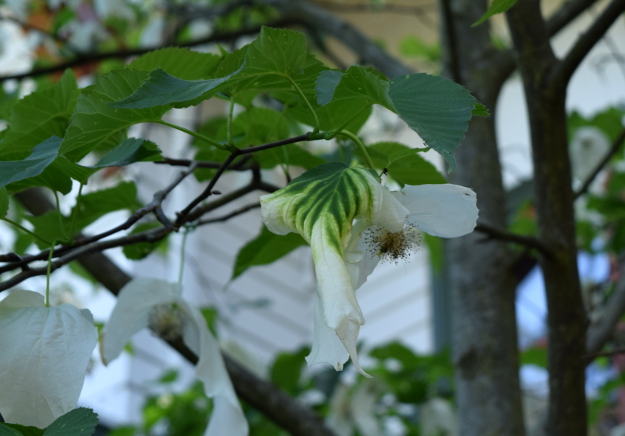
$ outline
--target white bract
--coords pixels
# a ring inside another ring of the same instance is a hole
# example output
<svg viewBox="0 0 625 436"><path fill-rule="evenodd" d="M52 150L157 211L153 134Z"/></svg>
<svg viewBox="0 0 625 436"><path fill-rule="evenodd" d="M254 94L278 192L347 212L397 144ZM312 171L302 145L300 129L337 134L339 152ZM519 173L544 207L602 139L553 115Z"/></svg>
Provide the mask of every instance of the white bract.
<svg viewBox="0 0 625 436"><path fill-rule="evenodd" d="M571 143L571 163L573 176L581 182L585 182L609 151L610 147L610 141L606 134L599 128L592 126L585 126L576 130Z"/></svg>
<svg viewBox="0 0 625 436"><path fill-rule="evenodd" d="M211 419L205 433L206 436L220 436L224 435L243 436L248 435L248 425L239 403L222 359L218 343L212 335L201 312L181 297L181 287L177 284L151 278L136 278L123 287L118 296L118 301L102 334L101 351L103 362L107 364L118 356L132 335L142 329L149 327L166 339L181 336L184 342L199 358L196 368L196 376L203 382L206 395L215 401Z"/></svg>
<svg viewBox="0 0 625 436"><path fill-rule="evenodd" d="M69 304L63 304L57 307L45 307L43 295L35 292L17 290L0 302L0 412L7 422L44 428L63 415L75 408L83 385L88 363L97 342L97 332L91 313Z"/></svg>
<svg viewBox="0 0 625 436"><path fill-rule="evenodd" d="M365 321L354 293L366 280L381 258L397 259L406 257L419 241L419 231L446 238L461 236L471 232L475 227L478 214L475 194L472 190L452 184L407 186L400 192L389 192L370 171L334 163L320 166L295 179L286 188L261 197L261 214L268 229L278 235L296 231L311 245L317 280L317 298L315 302L314 334L312 350L307 359L309 365L325 362L341 371L349 356L362 375L367 375L359 365L356 346L359 329Z"/></svg>

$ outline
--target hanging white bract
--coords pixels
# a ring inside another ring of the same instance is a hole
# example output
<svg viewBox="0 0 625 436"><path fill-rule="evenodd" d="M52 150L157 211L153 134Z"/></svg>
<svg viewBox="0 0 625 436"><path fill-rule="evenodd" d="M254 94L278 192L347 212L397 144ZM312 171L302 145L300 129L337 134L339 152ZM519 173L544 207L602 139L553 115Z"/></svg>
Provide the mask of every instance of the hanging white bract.
<svg viewBox="0 0 625 436"><path fill-rule="evenodd" d="M144 328L149 327L167 340L181 336L184 342L199 358L196 368L196 376L203 382L206 395L213 398L214 406L211 418L205 436L246 436L248 432L248 425L239 403L222 359L218 343L212 335L201 312L181 297L181 287L177 284L151 278L137 278L125 285L119 293L117 303L106 326L102 333L101 354L105 364L115 359L121 352L133 334Z"/></svg>
<svg viewBox="0 0 625 436"><path fill-rule="evenodd" d="M400 192L390 192L381 184L374 171L357 168L351 168L344 164L330 163L316 168L293 180L286 188L261 197L261 214L268 229L276 234L298 233L311 245L317 280L317 298L315 303L314 334L312 351L307 360L309 364L327 362L340 371L349 356L360 373L367 376L358 363L356 344L360 327L365 321L355 296L355 290L361 286L382 257L393 259L403 258L418 242L417 231L423 231L432 235L447 238L465 235L475 228L478 212L475 193L469 189L452 184L407 186Z"/></svg>
<svg viewBox="0 0 625 436"><path fill-rule="evenodd" d="M75 408L83 385L88 363L97 342L97 332L91 313L69 304L63 304L57 307L45 307L43 295L35 292L17 290L0 302L0 411L6 422L45 428L58 418Z"/></svg>

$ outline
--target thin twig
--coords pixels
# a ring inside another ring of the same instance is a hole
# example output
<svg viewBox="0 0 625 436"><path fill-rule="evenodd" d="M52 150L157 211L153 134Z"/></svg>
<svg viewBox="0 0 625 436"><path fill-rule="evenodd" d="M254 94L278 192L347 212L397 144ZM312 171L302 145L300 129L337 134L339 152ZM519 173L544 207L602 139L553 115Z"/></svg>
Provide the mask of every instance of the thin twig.
<svg viewBox="0 0 625 436"><path fill-rule="evenodd" d="M583 355L580 359L587 361L591 361L598 357L609 357L622 354L625 354L625 347L619 347L613 349L609 351Z"/></svg>
<svg viewBox="0 0 625 436"><path fill-rule="evenodd" d="M260 203L256 203L254 204L250 204L240 208L228 214L224 215L220 217L204 219L205 220L199 220L195 225L197 226L209 224L226 221L234 217L242 214L251 210L256 209L260 207Z"/></svg>
<svg viewBox="0 0 625 436"><path fill-rule="evenodd" d="M218 162L212 161L196 161L188 159L178 159L163 157L163 161L155 161L151 163L162 165L177 166L189 166L195 162L197 168L219 169L222 164ZM248 167L243 165L248 162L251 156L246 156L241 159L228 167L227 170L232 171L246 171L250 169L249 165Z"/></svg>
<svg viewBox="0 0 625 436"><path fill-rule="evenodd" d="M522 235L510 232L482 222L477 223L475 230L486 234L492 238L511 242L531 248L536 249L545 255L550 257L553 255L551 250L537 238L530 236Z"/></svg>
<svg viewBox="0 0 625 436"><path fill-rule="evenodd" d="M337 12L390 12L404 15L407 14L413 14L417 15L425 13L426 8L427 9L437 8L437 2L426 3L415 6L388 4L377 6L370 3L354 4L339 4L332 2L317 0L315 0L310 2L325 9Z"/></svg>
<svg viewBox="0 0 625 436"><path fill-rule="evenodd" d="M299 142L304 141L316 140L317 138L311 139L312 131L307 133L294 137L265 144L241 149L236 153L240 155L252 153L268 149Z"/></svg>
<svg viewBox="0 0 625 436"><path fill-rule="evenodd" d="M156 242L164 238L176 229L162 226L157 228L104 241L95 241L79 246L65 246L55 251L54 255L59 257L51 263L51 271L54 271L72 261L97 252L101 252L108 249L129 245L141 242ZM264 183L253 180L249 185L204 206L202 210L206 213L216 209L252 191L266 187ZM31 277L45 275L47 271L47 266L36 268L30 268L19 273L0 283L0 291L7 290ZM41 260L49 255L50 250L46 249L34 256L24 256L20 262L10 263L10 270L19 268L35 260ZM59 250L63 250L63 255L59 256Z"/></svg>
<svg viewBox="0 0 625 436"><path fill-rule="evenodd" d="M185 219L196 206L213 194L213 189L219 179L226 169L234 160L238 155L235 153L231 153L217 170L216 174L212 178L205 190L187 205L181 212L177 213L177 218L174 224L174 227L179 228L185 221Z"/></svg>
<svg viewBox="0 0 625 436"><path fill-rule="evenodd" d="M14 262L22 260L20 256L13 252L11 252L6 254L0 255L0 262Z"/></svg>
<svg viewBox="0 0 625 436"><path fill-rule="evenodd" d="M61 72L67 69L87 64L95 63L109 59L125 59L168 47L172 45L164 45L145 48L139 48L107 52L103 53L95 53L83 54L73 59L50 67L38 68L25 73L4 76L0 76L0 83L7 80L14 79L22 79L30 77L34 77ZM190 47L212 43L227 41L240 37L258 33L260 30L260 26L256 26L235 31L219 33L203 38L175 45L179 47ZM278 20L267 25L275 27L282 27L294 24L293 20Z"/></svg>
<svg viewBox="0 0 625 436"><path fill-rule="evenodd" d="M608 163L613 156L619 151L621 147L625 142L625 127L619 134L612 144L610 150L598 164L579 190L574 194L574 199L577 199L581 196L586 193L590 186L597 176Z"/></svg>
<svg viewBox="0 0 625 436"><path fill-rule="evenodd" d="M79 247L56 259L48 265L23 271L0 283L0 291L7 290L29 278L36 276L47 275L49 266L50 273L74 260L95 252L100 252L112 248L134 244L140 242L155 242L161 240L172 231L164 227L158 228L114 239L96 242ZM45 250L49 253L50 250Z"/></svg>
<svg viewBox="0 0 625 436"><path fill-rule="evenodd" d="M600 39L604 37L605 33L625 10L625 0L612 0L586 32L580 35L578 39L560 63L556 67L551 77L551 83L567 83L581 62Z"/></svg>

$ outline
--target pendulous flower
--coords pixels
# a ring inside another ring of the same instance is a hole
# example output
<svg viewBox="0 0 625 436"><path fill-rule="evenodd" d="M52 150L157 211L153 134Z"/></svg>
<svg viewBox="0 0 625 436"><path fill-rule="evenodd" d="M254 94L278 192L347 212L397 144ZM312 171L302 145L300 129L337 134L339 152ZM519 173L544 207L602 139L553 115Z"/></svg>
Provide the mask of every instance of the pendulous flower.
<svg viewBox="0 0 625 436"><path fill-rule="evenodd" d="M309 365L326 362L341 371L349 356L360 373L367 376L358 363L356 344L360 326L365 322L354 293L366 280L381 258L392 260L406 258L419 242L419 231L445 238L463 236L475 228L478 212L475 193L470 189L451 184L407 186L400 192L389 192L379 181L374 172L337 163L330 163L315 168L295 179L285 188L260 198L263 221L269 230L278 234L299 233L311 246L317 281L317 297L315 303L314 334L312 351L307 360Z"/></svg>
<svg viewBox="0 0 625 436"><path fill-rule="evenodd" d="M132 335L142 329L149 327L160 336L166 339L182 338L184 342L199 358L196 368L196 376L203 382L206 395L215 401L211 419L205 433L206 436L219 436L223 435L244 436L248 434L248 425L235 393L221 356L219 345L211 333L201 312L181 297L181 287L177 284L151 278L137 278L126 284L119 293L118 300L109 320L102 333L101 346L102 361L106 364L118 356Z"/></svg>

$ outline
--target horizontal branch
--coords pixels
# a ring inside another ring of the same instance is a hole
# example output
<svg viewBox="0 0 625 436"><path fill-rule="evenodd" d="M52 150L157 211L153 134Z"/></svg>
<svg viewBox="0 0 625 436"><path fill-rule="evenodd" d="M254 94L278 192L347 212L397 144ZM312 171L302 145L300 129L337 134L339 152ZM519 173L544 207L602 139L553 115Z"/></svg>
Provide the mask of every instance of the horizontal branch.
<svg viewBox="0 0 625 436"><path fill-rule="evenodd" d="M491 238L506 241L513 242L520 245L537 250L548 257L552 257L552 251L543 243L535 237L517 234L482 222L478 222L475 228L476 231L486 234Z"/></svg>
<svg viewBox="0 0 625 436"><path fill-rule="evenodd" d="M133 244L141 242L156 242L162 239L173 231L164 226L154 229L113 239L91 243L74 249L52 261L50 267L50 271L52 272L63 266L68 264L72 261L95 252L101 252L109 249ZM46 265L36 268L28 268L4 281L0 282L0 292L11 288L31 277L47 275L48 267Z"/></svg>
<svg viewBox="0 0 625 436"><path fill-rule="evenodd" d="M262 4L274 7L280 12L283 19L302 25L309 29L330 35L339 40L359 56L359 62L374 66L387 76L393 78L402 75L414 73L414 71L389 54L378 44L350 23L316 5L300 0L257 0Z"/></svg>
<svg viewBox="0 0 625 436"><path fill-rule="evenodd" d="M54 253L55 259L51 264L51 272L77 259L96 252L101 252L113 248L144 242L157 242L176 230L173 226L164 225L157 228L117 238L100 241L99 239L84 243L82 245L64 246L56 249ZM36 254L16 258L0 269L4 273L21 267L21 272L0 283L0 291L5 291L31 277L47 275L47 267L32 268L28 267L29 263L47 259L49 255L49 248ZM265 190L268 186L261 182L254 180L250 184L215 201L204 205L201 212L196 212L197 218L230 202L239 198L248 193L258 189ZM33 195L21 193L16 195L21 202L24 196ZM82 238L82 241L87 241L92 238Z"/></svg>
<svg viewBox="0 0 625 436"><path fill-rule="evenodd" d="M128 49L108 52L82 54L70 60L48 67L37 68L28 72L4 76L0 76L0 83L7 80L16 79L18 80L30 77L36 77L65 71L67 69L99 62L111 59L125 59L145 54L149 52L173 46L182 47L192 47L200 45L229 41L240 37L258 33L260 30L260 26L255 26L233 31L216 33L207 37L187 42L174 45L163 45L141 48ZM278 20L267 25L274 27L282 27L294 24L291 20Z"/></svg>
<svg viewBox="0 0 625 436"><path fill-rule="evenodd" d="M160 165L179 166L189 166L193 164L198 168L218 169L221 165L221 163L212 161L199 161L187 159L178 159L163 157L163 160L159 161L153 161L152 163ZM247 171L253 168L243 165L248 162L251 156L246 156L226 168L229 171Z"/></svg>

